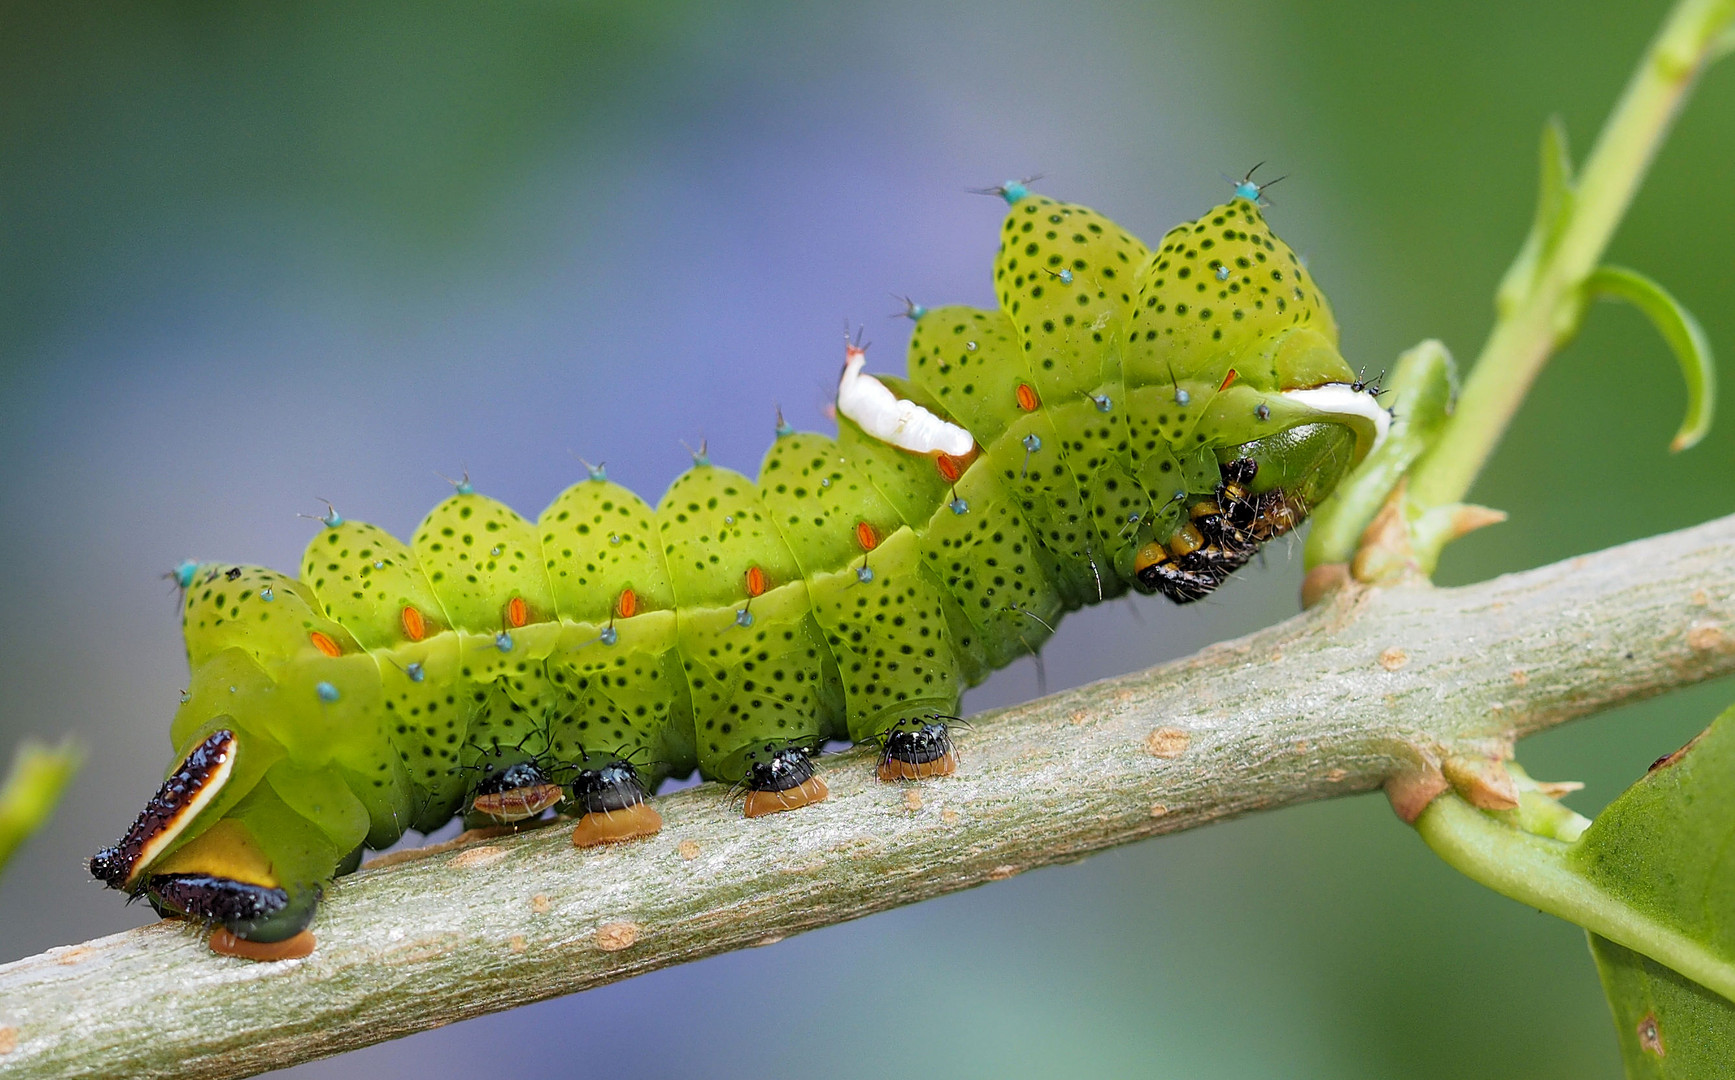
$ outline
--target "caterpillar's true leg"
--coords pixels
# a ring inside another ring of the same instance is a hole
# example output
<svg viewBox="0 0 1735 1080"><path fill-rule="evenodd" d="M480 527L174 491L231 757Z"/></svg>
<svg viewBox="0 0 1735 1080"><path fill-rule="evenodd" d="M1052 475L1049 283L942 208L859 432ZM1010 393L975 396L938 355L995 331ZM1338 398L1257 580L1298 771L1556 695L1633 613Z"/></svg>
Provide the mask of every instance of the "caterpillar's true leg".
<svg viewBox="0 0 1735 1080"><path fill-rule="evenodd" d="M1166 545L1154 541L1143 546L1135 556L1134 566L1139 584L1149 591L1159 591L1176 603L1187 603L1203 598L1220 585L1232 571L1246 562L1251 550L1244 554L1227 552L1215 544L1208 544L1200 529L1189 523L1178 528Z"/></svg>
<svg viewBox="0 0 1735 1080"><path fill-rule="evenodd" d="M956 771L958 763L956 750L947 721L952 718L935 715L903 718L881 734L877 777L882 780L916 779L950 775Z"/></svg>
<svg viewBox="0 0 1735 1080"><path fill-rule="evenodd" d="M796 808L827 799L830 790L816 774L811 761L812 751L802 745L767 743L746 753L747 773L744 781L747 791L743 815L751 818Z"/></svg>
<svg viewBox="0 0 1735 1080"><path fill-rule="evenodd" d="M662 817L648 802L648 793L635 767L625 759L614 757L598 768L582 768L572 783L572 801L584 813L572 832L573 846L586 847L629 840L656 834L662 827Z"/></svg>

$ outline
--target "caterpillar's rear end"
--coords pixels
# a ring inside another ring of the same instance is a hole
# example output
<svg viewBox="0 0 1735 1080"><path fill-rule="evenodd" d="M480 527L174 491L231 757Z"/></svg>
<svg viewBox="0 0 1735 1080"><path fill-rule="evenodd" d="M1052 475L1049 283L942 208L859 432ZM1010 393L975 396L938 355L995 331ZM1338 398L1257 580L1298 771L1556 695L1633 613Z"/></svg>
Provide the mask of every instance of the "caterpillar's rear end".
<svg viewBox="0 0 1735 1080"><path fill-rule="evenodd" d="M94 876L169 913L214 925L213 948L258 959L305 955L322 884L413 828L429 831L461 812L470 826L517 828L559 811L575 818L575 845L623 842L654 833L662 822L648 799L662 778L698 770L744 794L747 817L819 803L827 790L809 758L827 738L879 746L878 775L887 781L932 781L961 767L951 722L964 688L1041 647L1064 612L1136 589L1184 602L1207 596L1267 540L1293 530L1385 432L1386 417L1337 351L1335 322L1297 257L1264 226L1254 189L1167 235L1154 253L1099 215L1008 186L994 310L914 307L908 381L866 374L863 351L851 346L838 393L838 437L779 431L755 481L698 458L653 508L594 469L531 522L462 483L405 542L332 512L307 549L299 580L250 566L184 564L178 572L192 681L171 727L176 766L124 838L90 861Z"/></svg>

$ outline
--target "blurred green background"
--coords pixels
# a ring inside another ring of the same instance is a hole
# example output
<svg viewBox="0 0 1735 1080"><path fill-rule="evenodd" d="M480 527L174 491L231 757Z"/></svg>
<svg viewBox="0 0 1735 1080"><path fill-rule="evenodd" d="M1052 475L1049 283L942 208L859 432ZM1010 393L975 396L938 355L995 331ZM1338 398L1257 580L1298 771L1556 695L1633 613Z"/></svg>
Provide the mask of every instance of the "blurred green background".
<svg viewBox="0 0 1735 1080"><path fill-rule="evenodd" d="M1368 0L924 4L867 0L853 4L8 4L0 8L0 642L0 751L27 734L81 733L93 752L67 806L0 881L0 960L149 920L86 877L80 861L120 832L160 777L184 666L165 569L184 557L239 558L293 570L323 496L404 536L465 467L481 489L533 514L594 459L652 498L686 462L680 442L708 438L716 461L751 471L771 436L774 402L799 426L822 428L844 320L868 323L878 369L897 370L908 325L888 320L894 291L928 302L986 302L1000 207L963 189L1038 172L1042 192L1098 207L1149 241L1229 194L1220 176L1269 160L1273 225L1304 255L1336 305L1350 359L1375 373L1417 338L1439 335L1467 363L1488 328L1493 287L1529 224L1539 125L1559 111L1581 157L1666 5L1632 0L1399 4ZM1372 796L1282 811L1144 844L900 911L302 1067L297 1076L631 1073L635 1075L1046 1075L1615 1078L1616 1046L1581 933L1456 877ZM1669 355L1636 313L1608 306L1545 374L1474 496L1513 517L1450 550L1440 577L1461 584L1735 511L1735 415L1693 452L1666 454L1684 399ZM1735 358L1735 63L1701 86L1610 253L1655 276L1699 314L1721 355ZM1301 568L1293 546L1200 606L1119 603L1070 619L1046 655L1051 689L1168 659L1292 614ZM1533 774L1588 782L1574 805L1591 813L1735 697L1727 682L1575 724L1520 747ZM972 709L1029 698L1036 677L1021 664L972 694Z"/></svg>

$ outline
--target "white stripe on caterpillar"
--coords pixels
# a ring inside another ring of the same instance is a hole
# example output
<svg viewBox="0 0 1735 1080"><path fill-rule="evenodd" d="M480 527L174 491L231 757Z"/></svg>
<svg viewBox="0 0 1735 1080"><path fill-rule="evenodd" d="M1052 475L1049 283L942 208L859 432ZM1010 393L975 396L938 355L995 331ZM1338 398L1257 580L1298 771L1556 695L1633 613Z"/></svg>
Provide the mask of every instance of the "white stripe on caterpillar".
<svg viewBox="0 0 1735 1080"><path fill-rule="evenodd" d="M1373 431L1372 443L1359 458L1364 458L1382 443L1389 430L1391 415L1372 394L1343 383L1333 383L1313 388L1284 391L1282 397L1331 416L1352 419L1358 418L1372 425Z"/></svg>
<svg viewBox="0 0 1735 1080"><path fill-rule="evenodd" d="M943 420L920 405L897 397L875 377L864 373L866 350L853 344L846 346L846 362L840 380L836 399L838 412L856 423L870 436L905 450L920 454L940 452L953 456L968 455L975 444L973 436L960 426Z"/></svg>

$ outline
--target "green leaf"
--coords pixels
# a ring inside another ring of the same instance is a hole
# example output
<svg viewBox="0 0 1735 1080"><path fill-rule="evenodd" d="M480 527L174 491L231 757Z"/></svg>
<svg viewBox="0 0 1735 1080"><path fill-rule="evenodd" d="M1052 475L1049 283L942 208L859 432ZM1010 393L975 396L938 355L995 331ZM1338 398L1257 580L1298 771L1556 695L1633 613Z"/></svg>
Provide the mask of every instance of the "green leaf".
<svg viewBox="0 0 1735 1080"><path fill-rule="evenodd" d="M1614 1018L1628 1080L1726 1080L1735 1061L1735 1004L1645 956L1590 933L1590 944Z"/></svg>
<svg viewBox="0 0 1735 1080"><path fill-rule="evenodd" d="M1553 246L1565 221L1569 216L1576 195L1565 129L1560 117L1554 116L1544 125L1540 147L1539 192L1533 224L1519 252L1503 277L1496 292L1496 311L1503 318L1525 298L1533 287L1536 269Z"/></svg>
<svg viewBox="0 0 1735 1080"><path fill-rule="evenodd" d="M1718 718L1688 749L1658 761L1649 773L1607 808L1576 841L1570 843L1522 830L1526 815L1484 813L1450 792L1435 800L1414 822L1419 834L1446 862L1495 891L1573 922L1672 969L1735 1003L1735 711L1734 707Z"/></svg>
<svg viewBox="0 0 1735 1080"><path fill-rule="evenodd" d="M1715 398L1715 367L1709 340L1695 318L1668 292L1656 282L1634 270L1612 266L1602 266L1585 280L1585 295L1599 298L1623 300L1633 305L1649 318L1676 356L1681 366L1688 397L1686 416L1671 443L1671 451L1685 450L1699 442L1711 427Z"/></svg>
<svg viewBox="0 0 1735 1080"><path fill-rule="evenodd" d="M81 765L83 753L74 740L68 739L53 749L33 740L26 740L16 751L11 771L0 793L0 871L4 867L18 846L48 820L68 783Z"/></svg>
<svg viewBox="0 0 1735 1080"><path fill-rule="evenodd" d="M1659 922L1671 925L1726 961L1735 960L1735 709L1729 710L1683 750L1656 763L1648 774L1601 813L1571 853L1571 862L1598 887ZM1637 952L1592 934L1591 945L1615 1019L1629 1076L1678 1080L1728 1076L1735 1067L1735 1003Z"/></svg>
<svg viewBox="0 0 1735 1080"><path fill-rule="evenodd" d="M1709 53L1709 60L1713 62L1735 52L1735 27L1731 27L1723 32L1720 36L1713 41Z"/></svg>

